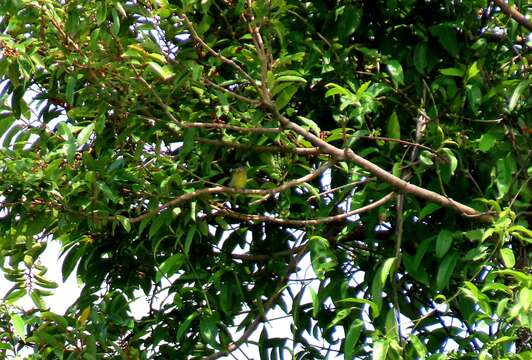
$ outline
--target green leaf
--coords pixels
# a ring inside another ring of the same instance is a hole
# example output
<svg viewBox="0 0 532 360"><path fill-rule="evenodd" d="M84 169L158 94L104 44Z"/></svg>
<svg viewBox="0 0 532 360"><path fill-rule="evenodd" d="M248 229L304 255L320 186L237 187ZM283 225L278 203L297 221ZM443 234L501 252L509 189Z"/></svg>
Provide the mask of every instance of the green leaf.
<svg viewBox="0 0 532 360"><path fill-rule="evenodd" d="M279 82L297 82L305 84L307 83L307 80L304 78L300 76L290 75L284 75L276 78L276 81Z"/></svg>
<svg viewBox="0 0 532 360"><path fill-rule="evenodd" d="M443 45L444 49L448 51L451 55L456 56L459 51L458 40L456 36L456 31L454 25L446 24L438 24L440 25L433 26L430 30L432 34L438 38L439 42Z"/></svg>
<svg viewBox="0 0 532 360"><path fill-rule="evenodd" d="M432 159L434 157L433 153L432 153L427 150L422 150L420 153L419 158L422 163L428 166L430 166L434 165L434 163Z"/></svg>
<svg viewBox="0 0 532 360"><path fill-rule="evenodd" d="M292 85L287 87L279 93L280 94L276 97L275 102L277 109L280 110L287 106L290 101L292 98L296 93L298 89L298 87L294 85Z"/></svg>
<svg viewBox="0 0 532 360"><path fill-rule="evenodd" d="M480 88L476 85L472 84L474 85L467 85L467 94L469 102L471 107L475 113L479 111L478 110L482 103L482 94Z"/></svg>
<svg viewBox="0 0 532 360"><path fill-rule="evenodd" d="M96 359L97 348L95 335L90 334L85 337L85 352L84 357L85 359L85 355L89 355Z"/></svg>
<svg viewBox="0 0 532 360"><path fill-rule="evenodd" d="M327 91L325 94L325 97L330 97L336 95L341 95L346 96L353 95L349 90L337 84L333 83L329 83L324 86L329 89Z"/></svg>
<svg viewBox="0 0 532 360"><path fill-rule="evenodd" d="M532 308L532 289L528 288L522 288L519 293L519 303L526 313L527 312Z"/></svg>
<svg viewBox="0 0 532 360"><path fill-rule="evenodd" d="M413 58L414 65L419 73L424 74L427 66L428 46L426 42L421 42L416 45L416 46L414 50L414 60Z"/></svg>
<svg viewBox="0 0 532 360"><path fill-rule="evenodd" d="M9 115L2 116L4 115L0 114L0 139L4 135L7 130L12 126L16 119L9 112ZM5 140L2 140L3 144L6 144ZM4 146L6 145L1 145Z"/></svg>
<svg viewBox="0 0 532 360"><path fill-rule="evenodd" d="M93 131L94 131L95 123L92 123L82 129L78 135L77 140L77 145L80 146L85 145Z"/></svg>
<svg viewBox="0 0 532 360"><path fill-rule="evenodd" d="M44 309L46 308L46 304L44 302L42 298L43 295L36 289L30 293L30 297L32 301L37 309Z"/></svg>
<svg viewBox="0 0 532 360"><path fill-rule="evenodd" d="M395 111L389 116L386 129L386 135L391 138L400 139L401 137L400 125L397 114ZM392 148L398 144L396 143L390 143L390 148Z"/></svg>
<svg viewBox="0 0 532 360"><path fill-rule="evenodd" d="M77 76L78 75L75 74L68 76L67 80L65 93L65 97L68 103L70 104L74 104L74 93L76 88L77 80Z"/></svg>
<svg viewBox="0 0 532 360"><path fill-rule="evenodd" d="M118 194L113 190L105 183L98 181L96 183L96 187L109 199L114 203L118 202Z"/></svg>
<svg viewBox="0 0 532 360"><path fill-rule="evenodd" d="M336 258L334 254L330 249L329 242L325 238L318 236L313 236L310 240L311 259L311 263L312 267L318 278L324 279L326 273L332 270L337 266L337 262Z"/></svg>
<svg viewBox="0 0 532 360"><path fill-rule="evenodd" d="M501 198L507 194L510 189L513 179L513 175L516 170L517 165L515 160L510 153L507 157L498 159L496 165L497 175L495 181L499 194L498 198Z"/></svg>
<svg viewBox="0 0 532 360"><path fill-rule="evenodd" d="M354 350L364 326L364 322L360 319L356 319L350 326L345 339L344 346L344 359L353 359Z"/></svg>
<svg viewBox="0 0 532 360"><path fill-rule="evenodd" d="M25 330L26 324L23 318L20 316L16 314L11 314L10 316L14 331L14 335L18 337L24 341L26 338L26 332Z"/></svg>
<svg viewBox="0 0 532 360"><path fill-rule="evenodd" d="M467 82L474 77L479 73L478 65L476 61L467 69L466 82Z"/></svg>
<svg viewBox="0 0 532 360"><path fill-rule="evenodd" d="M396 86L403 85L404 81L403 69L400 63L396 60L389 60L387 61L386 62L388 71L391 75L392 79Z"/></svg>
<svg viewBox="0 0 532 360"><path fill-rule="evenodd" d="M168 258L160 265L155 277L155 282L160 282L163 276L170 276L176 273L182 266L186 261L186 255L179 253Z"/></svg>
<svg viewBox="0 0 532 360"><path fill-rule="evenodd" d="M117 12L113 7L111 10L111 13L113 21L111 27L111 33L116 36L119 34L120 28L120 19Z"/></svg>
<svg viewBox="0 0 532 360"><path fill-rule="evenodd" d="M420 359L425 359L427 353L427 349L425 345L415 334L411 334L409 338L410 342L418 354Z"/></svg>
<svg viewBox="0 0 532 360"><path fill-rule="evenodd" d="M521 81L516 87L513 92L508 104L508 107L509 111L513 111L517 104L522 92L529 87L530 83L530 81Z"/></svg>
<svg viewBox="0 0 532 360"><path fill-rule="evenodd" d="M345 308L336 312L336 314L332 321L327 325L326 329L328 329L332 328L349 316L353 312L354 308Z"/></svg>
<svg viewBox="0 0 532 360"><path fill-rule="evenodd" d="M453 233L450 231L446 229L440 231L437 237L436 244L436 249L435 253L437 258L442 258L447 252L451 247L453 242Z"/></svg>
<svg viewBox="0 0 532 360"><path fill-rule="evenodd" d="M166 65L164 66L159 65L157 62L151 61L149 63L148 61L148 66L163 80L165 81L171 79L175 74L170 68L170 67Z"/></svg>
<svg viewBox="0 0 532 360"><path fill-rule="evenodd" d="M187 232L187 235L185 241L184 249L184 253L188 256L189 252L190 254L190 249L193 243L196 233L196 224L190 226Z"/></svg>
<svg viewBox="0 0 532 360"><path fill-rule="evenodd" d="M217 345L216 341L216 337L218 333L217 323L214 317L207 317L200 320L200 333L201 337L207 344L215 346Z"/></svg>
<svg viewBox="0 0 532 360"><path fill-rule="evenodd" d="M313 288L309 286L308 288L311 295L312 303L313 305L312 316L315 320L317 318L320 307L319 299L317 294Z"/></svg>
<svg viewBox="0 0 532 360"><path fill-rule="evenodd" d="M200 78L201 74L203 70L203 68L201 65L197 64L195 64L192 70L192 78L194 81L198 81Z"/></svg>
<svg viewBox="0 0 532 360"><path fill-rule="evenodd" d="M6 294L4 298L4 301L8 304L12 304L14 303L21 298L27 294L26 289L22 288L18 288L16 284L15 286L10 289Z"/></svg>
<svg viewBox="0 0 532 360"><path fill-rule="evenodd" d="M374 342L372 354L372 360L386 360L389 347L389 340L379 339Z"/></svg>
<svg viewBox="0 0 532 360"><path fill-rule="evenodd" d="M356 298L350 297L352 298L347 298L338 300L337 303L340 304L354 304L369 305L371 310L371 313L373 317L374 318L378 317L379 313L379 309L376 303L372 301L362 298Z"/></svg>
<svg viewBox="0 0 532 360"><path fill-rule="evenodd" d="M493 146L496 143L497 139L495 135L491 132L486 132L488 133L483 134L479 140L479 144L478 149L483 152L488 152Z"/></svg>
<svg viewBox="0 0 532 360"><path fill-rule="evenodd" d="M66 23L66 30L69 34L71 37L75 37L80 25L79 12L75 9L71 9L73 10L69 11Z"/></svg>
<svg viewBox="0 0 532 360"><path fill-rule="evenodd" d="M439 266L436 281L436 287L438 290L442 290L448 287L451 278L458 260L459 254L455 252L450 252L452 253L448 253Z"/></svg>
<svg viewBox="0 0 532 360"><path fill-rule="evenodd" d="M180 324L176 333L176 342L180 342L182 337L186 332L186 331L190 329L190 326L192 322L195 318L199 316L199 312L193 312Z"/></svg>
<svg viewBox="0 0 532 360"><path fill-rule="evenodd" d="M464 77L465 74L463 70L458 68L447 68L443 69L439 69L439 72L447 76Z"/></svg>
<svg viewBox="0 0 532 360"><path fill-rule="evenodd" d="M122 225L126 231L127 232L129 233L131 229L131 223L129 219L129 218L122 216L116 216L116 218Z"/></svg>
<svg viewBox="0 0 532 360"><path fill-rule="evenodd" d="M378 269L373 279L371 289L371 293L373 301L377 306L380 312L382 305L382 291L386 282L386 280L389 275L393 265L396 259L395 257L386 259Z"/></svg>
<svg viewBox="0 0 532 360"><path fill-rule="evenodd" d="M504 264L506 268L513 268L515 264L515 257L513 252L512 249L508 248L501 248L500 250L500 254Z"/></svg>
<svg viewBox="0 0 532 360"><path fill-rule="evenodd" d="M429 203L420 211L419 216L419 220L422 220L429 215L433 213L439 209L441 209L441 205L440 205L433 203Z"/></svg>
<svg viewBox="0 0 532 360"><path fill-rule="evenodd" d="M320 136L321 131L318 125L312 120L302 116L297 116L297 118L301 121L307 126L308 126L311 131L317 136Z"/></svg>
<svg viewBox="0 0 532 360"><path fill-rule="evenodd" d="M457 170L458 163L457 159L455 155L451 149L446 148L442 148L439 150L444 153L447 158L448 163L447 164L448 169L451 176L454 175L456 168Z"/></svg>
<svg viewBox="0 0 532 360"><path fill-rule="evenodd" d="M99 25L100 25L106 20L107 16L107 1L101 1L97 3L96 18L96 24Z"/></svg>
<svg viewBox="0 0 532 360"><path fill-rule="evenodd" d="M342 6L336 9L336 25L337 23L336 30L337 36L343 39L345 39L352 35L357 29L361 22L363 13L361 6L347 5L346 6Z"/></svg>

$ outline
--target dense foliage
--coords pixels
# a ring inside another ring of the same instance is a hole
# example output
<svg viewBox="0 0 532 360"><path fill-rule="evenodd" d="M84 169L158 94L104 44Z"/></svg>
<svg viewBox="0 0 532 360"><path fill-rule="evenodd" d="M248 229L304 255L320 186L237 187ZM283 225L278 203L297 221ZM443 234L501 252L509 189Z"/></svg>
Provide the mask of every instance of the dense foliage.
<svg viewBox="0 0 532 360"><path fill-rule="evenodd" d="M143 359L220 358L246 344L245 351L256 351L265 359L292 355L296 360L330 357L389 359L530 358L532 318L531 230L532 122L530 23L523 16L529 9L500 1L328 0L152 0L0 0L0 203L0 252L3 274L13 285L0 309L1 357L24 356L33 359ZM64 314L50 313L45 300L57 285L49 280L39 257L50 241L61 241L64 279L75 272L84 286L78 301ZM286 313L293 337L281 338L269 323L272 311ZM150 312L134 318L129 305L141 292L149 298ZM35 308L21 310L16 301L29 294ZM242 166L248 179L231 182L232 170Z"/></svg>

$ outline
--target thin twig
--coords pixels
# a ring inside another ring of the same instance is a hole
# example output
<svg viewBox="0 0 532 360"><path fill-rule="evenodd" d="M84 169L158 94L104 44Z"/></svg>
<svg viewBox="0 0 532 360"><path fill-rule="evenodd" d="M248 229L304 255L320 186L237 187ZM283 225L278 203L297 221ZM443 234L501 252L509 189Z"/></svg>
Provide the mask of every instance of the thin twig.
<svg viewBox="0 0 532 360"><path fill-rule="evenodd" d="M369 178L364 178L363 180L359 180L330 189L322 192L316 195L314 195L308 198L309 202L310 201L316 198L320 198L325 195L332 193L347 187L354 187L368 183L366 182L373 180Z"/></svg>
<svg viewBox="0 0 532 360"><path fill-rule="evenodd" d="M327 163L311 173L297 179L292 180L270 189L242 189L218 185L208 188L198 189L192 192L183 194L161 205L157 208L146 212L136 217L126 218L132 224L137 223L148 217L161 213L161 212L192 200L199 197L211 194L227 194L238 195L259 196L272 195L305 182L308 181L323 172L330 165ZM97 219L116 221L125 218L116 216L99 216L93 213L90 215ZM79 213L74 210L63 207L64 209L73 213Z"/></svg>
<svg viewBox="0 0 532 360"><path fill-rule="evenodd" d="M311 173L305 176L295 180L289 181L276 188L277 189L276 193L279 193L285 190L303 183L308 182L314 179L319 176L334 164L333 160L321 165L321 166ZM262 198L252 202L251 205L255 205L264 201L274 195L271 193L266 195Z"/></svg>
<svg viewBox="0 0 532 360"><path fill-rule="evenodd" d="M255 23L255 18L253 14L252 5L252 0L247 0L247 4L248 10L247 15L249 16L249 20L243 12L242 17L247 24L253 40L258 56L261 69L261 86L262 90L260 93L262 98L264 102L269 102L271 99L270 93L268 88L267 79L268 70L271 68L270 59L267 53L261 36L259 27Z"/></svg>
<svg viewBox="0 0 532 360"><path fill-rule="evenodd" d="M309 23L306 19L296 12L292 10L287 10L287 13L294 15L307 25L327 46L329 48L334 50L333 46L332 45L328 39L324 37L321 33L317 31L313 25ZM335 51L334 53L336 57L338 56Z"/></svg>
<svg viewBox="0 0 532 360"><path fill-rule="evenodd" d="M404 194L397 194L396 215L395 244L395 257L393 273L394 275L394 281L392 282L393 300L393 304L394 304L396 321L397 325L398 336L401 346L405 342L402 336L401 323L401 312L399 303L398 286L399 279L398 276L398 271L400 266L401 260L401 251L404 219L403 215L404 201Z"/></svg>
<svg viewBox="0 0 532 360"><path fill-rule="evenodd" d="M379 140L389 142L394 142L405 145L417 147L427 150L433 153L436 153L436 151L429 147L424 145L408 141L395 138L384 137L378 136L358 136L358 138L370 140Z"/></svg>
<svg viewBox="0 0 532 360"><path fill-rule="evenodd" d="M267 261L273 258L284 257L289 255L293 253L297 253L303 249L305 245L300 245L302 246L297 246L291 249L276 252L269 254L234 254L230 253L228 254L221 251L213 251L212 254L217 256L220 255L226 255L233 259L241 260L246 261L253 261L258 262Z"/></svg>
<svg viewBox="0 0 532 360"><path fill-rule="evenodd" d="M210 47L197 33L192 23L185 14L181 14L182 19L189 30L191 35L195 42L199 44L204 48L212 55L217 58L221 61L231 66L247 80L250 84L256 88L259 93L261 92L260 88L255 80L239 65L232 60L224 56Z"/></svg>
<svg viewBox="0 0 532 360"><path fill-rule="evenodd" d="M275 305L277 300L282 293L283 289L287 286L286 283L292 273L297 269L297 265L303 256L308 250L308 241L304 246L294 257L289 264L286 273L278 282L275 290L273 294L263 306L263 310L257 315L253 321L247 328L238 340L229 345L226 350L217 352L205 358L207 360L215 360L227 355L238 349L243 344L244 344L255 331L259 325L263 322L269 310Z"/></svg>
<svg viewBox="0 0 532 360"><path fill-rule="evenodd" d="M252 99L249 98L238 94L225 88L224 87L217 84L208 79L204 78L204 82L208 85L229 95L239 100L250 104L254 106L258 106L260 105L260 101Z"/></svg>
<svg viewBox="0 0 532 360"><path fill-rule="evenodd" d="M316 147L310 148L306 148L296 147L292 148L287 146L263 146L250 144L246 144L231 142L226 141L217 139L211 139L200 137L195 138L195 140L201 143L206 144L217 146L227 147L236 149L251 150L258 152L280 152L293 153L298 155L307 156L314 156L320 154L320 149Z"/></svg>
<svg viewBox="0 0 532 360"><path fill-rule="evenodd" d="M221 123L192 122L185 122L175 119L174 124L181 128L196 128L219 129L224 129L233 131L246 133L271 134L278 134L284 130L280 128L248 127L250 128L245 127L237 126ZM152 123L161 121L152 117L141 115L140 117L145 120Z"/></svg>
<svg viewBox="0 0 532 360"><path fill-rule="evenodd" d="M303 220L281 218L272 216L261 215L243 214L219 205L211 205L213 208L226 215L243 221L256 222L271 222L284 225L293 226L303 226L316 225L334 222L344 221L348 217L375 209L383 205L389 201L394 197L395 193L392 192L380 199L363 207L356 209L337 215L319 218Z"/></svg>

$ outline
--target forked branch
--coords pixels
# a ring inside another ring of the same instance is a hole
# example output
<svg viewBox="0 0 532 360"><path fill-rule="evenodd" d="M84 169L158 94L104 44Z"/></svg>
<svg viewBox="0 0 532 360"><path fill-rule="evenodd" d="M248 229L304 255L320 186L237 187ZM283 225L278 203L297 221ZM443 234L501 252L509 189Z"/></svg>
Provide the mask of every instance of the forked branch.
<svg viewBox="0 0 532 360"><path fill-rule="evenodd" d="M525 16L521 13L514 7L510 7L504 0L495 0L494 2L500 7L503 12L512 18L520 24L525 27L530 31L532 31L532 22L529 21L526 16Z"/></svg>

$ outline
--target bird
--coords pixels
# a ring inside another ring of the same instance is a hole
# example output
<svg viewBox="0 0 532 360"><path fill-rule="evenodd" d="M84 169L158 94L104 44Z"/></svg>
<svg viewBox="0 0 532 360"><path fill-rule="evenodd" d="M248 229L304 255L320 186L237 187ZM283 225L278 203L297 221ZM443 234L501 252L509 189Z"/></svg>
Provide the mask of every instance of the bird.
<svg viewBox="0 0 532 360"><path fill-rule="evenodd" d="M232 173L232 177L230 182L230 186L239 189L245 188L247 181L247 173L245 167L241 166L235 167Z"/></svg>

